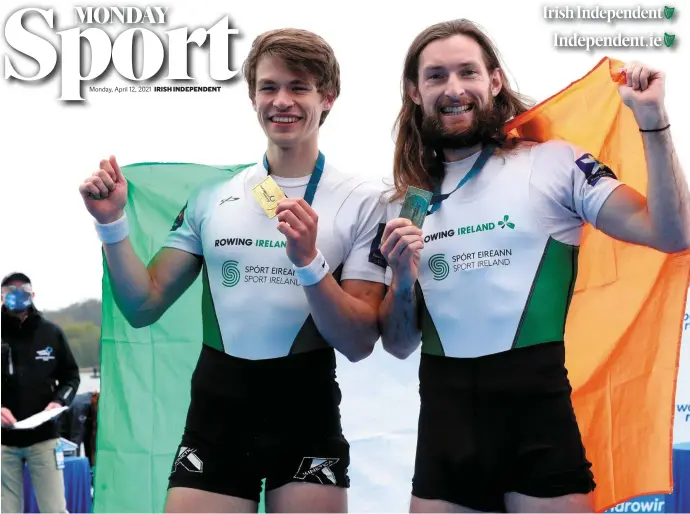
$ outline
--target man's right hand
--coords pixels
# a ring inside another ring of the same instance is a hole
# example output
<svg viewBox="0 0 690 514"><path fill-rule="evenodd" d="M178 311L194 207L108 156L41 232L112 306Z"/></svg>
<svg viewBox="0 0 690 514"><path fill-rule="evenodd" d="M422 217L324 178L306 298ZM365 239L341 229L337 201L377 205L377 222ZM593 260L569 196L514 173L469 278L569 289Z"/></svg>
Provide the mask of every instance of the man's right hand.
<svg viewBox="0 0 690 514"><path fill-rule="evenodd" d="M17 421L10 410L7 408L2 407L1 411L2 417L2 426L5 427L10 427L14 425Z"/></svg>
<svg viewBox="0 0 690 514"><path fill-rule="evenodd" d="M393 271L393 282L399 287L405 289L411 288L417 280L420 260L420 253L424 246L422 235L422 230L413 225L410 220L402 218L396 218L387 223L383 233L380 251Z"/></svg>
<svg viewBox="0 0 690 514"><path fill-rule="evenodd" d="M88 211L99 223L104 224L110 223L122 217L127 200L128 189L126 181L113 155L108 160L104 159L100 161L100 169L95 172L80 185L79 190Z"/></svg>

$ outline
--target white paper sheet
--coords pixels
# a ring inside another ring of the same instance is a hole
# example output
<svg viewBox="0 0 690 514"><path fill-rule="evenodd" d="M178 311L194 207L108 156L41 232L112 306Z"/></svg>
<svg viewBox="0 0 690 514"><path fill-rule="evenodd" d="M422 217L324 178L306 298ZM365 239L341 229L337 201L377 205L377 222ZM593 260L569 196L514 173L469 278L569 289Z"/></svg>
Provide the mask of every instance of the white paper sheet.
<svg viewBox="0 0 690 514"><path fill-rule="evenodd" d="M40 412L23 420L17 422L12 428L17 429L29 429L34 428L46 422L62 413L69 408L64 406L57 408Z"/></svg>

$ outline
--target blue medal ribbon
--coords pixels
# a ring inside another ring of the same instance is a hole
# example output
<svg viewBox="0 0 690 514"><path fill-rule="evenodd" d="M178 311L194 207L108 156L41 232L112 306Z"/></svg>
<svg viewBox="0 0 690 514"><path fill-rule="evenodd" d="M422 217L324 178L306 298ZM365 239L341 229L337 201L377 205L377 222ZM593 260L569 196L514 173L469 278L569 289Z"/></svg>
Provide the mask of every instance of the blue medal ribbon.
<svg viewBox="0 0 690 514"><path fill-rule="evenodd" d="M325 162L325 157L323 153L319 151L318 157L316 162L304 195L304 199L311 207L316 191L317 187L323 173ZM263 164L269 175L270 171L267 157L264 153Z"/></svg>
<svg viewBox="0 0 690 514"><path fill-rule="evenodd" d="M454 190L449 193L444 194L436 193L432 197L428 214L431 214L440 208L442 202L463 186L474 176L479 173L495 150L495 145L488 145L484 147L479 156L469 171L460 181Z"/></svg>

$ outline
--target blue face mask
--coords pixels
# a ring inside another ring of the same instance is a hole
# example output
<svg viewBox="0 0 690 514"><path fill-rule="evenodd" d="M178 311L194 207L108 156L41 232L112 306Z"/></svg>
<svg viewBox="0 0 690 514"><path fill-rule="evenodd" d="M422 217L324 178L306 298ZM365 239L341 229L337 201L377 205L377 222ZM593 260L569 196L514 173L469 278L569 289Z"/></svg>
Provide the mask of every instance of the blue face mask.
<svg viewBox="0 0 690 514"><path fill-rule="evenodd" d="M6 294L5 297L4 303L8 310L18 312L26 311L32 305L32 299L31 294L21 289L17 289Z"/></svg>

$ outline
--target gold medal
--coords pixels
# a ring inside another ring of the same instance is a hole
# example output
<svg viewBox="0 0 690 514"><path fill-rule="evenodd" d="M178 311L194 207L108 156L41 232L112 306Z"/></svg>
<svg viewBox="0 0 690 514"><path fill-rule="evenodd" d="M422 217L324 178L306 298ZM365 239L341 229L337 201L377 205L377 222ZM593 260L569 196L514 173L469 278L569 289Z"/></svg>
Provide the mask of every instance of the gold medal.
<svg viewBox="0 0 690 514"><path fill-rule="evenodd" d="M256 186L252 190L255 197L270 219L276 216L275 212L278 202L287 198L286 196L270 175Z"/></svg>

